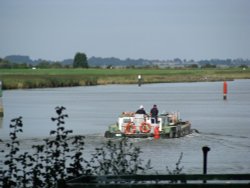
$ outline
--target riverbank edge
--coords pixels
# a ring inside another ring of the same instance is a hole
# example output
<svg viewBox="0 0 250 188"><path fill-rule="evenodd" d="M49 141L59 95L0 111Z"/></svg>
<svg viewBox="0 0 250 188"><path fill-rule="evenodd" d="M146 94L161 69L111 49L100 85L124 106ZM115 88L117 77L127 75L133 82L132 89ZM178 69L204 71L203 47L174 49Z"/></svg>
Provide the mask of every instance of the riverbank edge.
<svg viewBox="0 0 250 188"><path fill-rule="evenodd" d="M61 83L57 84L50 81L46 84L43 82L39 83L37 82L33 84L28 81L19 81L15 83L17 84L7 84L9 83L4 84L2 89L5 90L25 89L29 89L50 88L54 88L71 87L88 86L109 85L115 85L113 84L122 85L126 84L129 85L138 84L138 81L127 80L127 81L107 80L94 81L94 82L88 80L84 80L80 79L82 80L69 82ZM211 79L192 79L186 80L188 79L166 80L160 80L162 79L152 81L146 80L141 81L141 85L146 84L168 83L183 83L204 82L213 82L228 81L232 81L236 80L232 78L227 79L221 78L215 78ZM250 78L236 78L239 79L250 79Z"/></svg>

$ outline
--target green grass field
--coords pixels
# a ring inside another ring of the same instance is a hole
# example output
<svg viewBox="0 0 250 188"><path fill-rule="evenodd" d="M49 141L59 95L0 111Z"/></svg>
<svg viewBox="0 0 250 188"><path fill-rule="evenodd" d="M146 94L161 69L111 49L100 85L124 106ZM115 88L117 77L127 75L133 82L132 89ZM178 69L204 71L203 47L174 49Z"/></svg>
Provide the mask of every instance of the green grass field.
<svg viewBox="0 0 250 188"><path fill-rule="evenodd" d="M238 79L250 79L250 69L242 70L244 69L237 68L217 69L219 68L215 69L34 69L0 69L0 80L2 80L4 89L32 88L55 87L78 86L92 85L111 84L136 84L138 74L142 75L143 81L145 83L155 83L178 82L188 82L211 81L229 80Z"/></svg>

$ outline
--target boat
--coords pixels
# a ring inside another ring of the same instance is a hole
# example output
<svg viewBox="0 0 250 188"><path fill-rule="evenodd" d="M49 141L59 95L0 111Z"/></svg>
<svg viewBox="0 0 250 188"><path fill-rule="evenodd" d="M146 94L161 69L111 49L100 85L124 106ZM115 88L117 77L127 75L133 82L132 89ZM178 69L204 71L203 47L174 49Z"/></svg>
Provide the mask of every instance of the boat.
<svg viewBox="0 0 250 188"><path fill-rule="evenodd" d="M164 113L160 114L156 120L152 124L152 117L142 114L137 114L133 112L123 112L118 118L116 123L109 126L107 131L106 131L104 136L107 138L119 138L123 137L138 138L147 138L151 137L158 138L175 138L182 137L191 133L192 132L191 127L191 123L188 121L182 121L180 117L180 112Z"/></svg>

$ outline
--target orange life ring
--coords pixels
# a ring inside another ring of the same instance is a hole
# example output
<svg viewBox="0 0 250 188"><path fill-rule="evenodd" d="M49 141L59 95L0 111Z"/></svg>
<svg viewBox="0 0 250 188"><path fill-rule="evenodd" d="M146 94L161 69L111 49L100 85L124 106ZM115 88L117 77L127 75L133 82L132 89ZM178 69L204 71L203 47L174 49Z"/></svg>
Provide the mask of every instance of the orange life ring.
<svg viewBox="0 0 250 188"><path fill-rule="evenodd" d="M125 134L132 134L136 132L136 127L133 122L131 122L127 123L127 125L125 127Z"/></svg>
<svg viewBox="0 0 250 188"><path fill-rule="evenodd" d="M140 131L143 133L149 133L151 130L151 124L146 122L142 122L140 126Z"/></svg>

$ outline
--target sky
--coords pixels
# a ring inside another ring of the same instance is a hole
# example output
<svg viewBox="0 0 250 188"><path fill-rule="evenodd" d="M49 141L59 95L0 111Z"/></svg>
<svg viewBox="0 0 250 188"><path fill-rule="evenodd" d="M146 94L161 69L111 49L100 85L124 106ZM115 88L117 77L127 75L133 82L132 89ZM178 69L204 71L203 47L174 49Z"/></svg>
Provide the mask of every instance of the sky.
<svg viewBox="0 0 250 188"><path fill-rule="evenodd" d="M250 59L250 0L0 0L0 57L3 58L8 55L27 55L34 60L39 58L49 60L60 61L64 59L73 58L77 52L83 52L89 57L114 57L122 59L130 58L135 59L143 58L151 60L156 59L161 60L165 60L177 58L189 60L219 59L236 58Z"/></svg>

